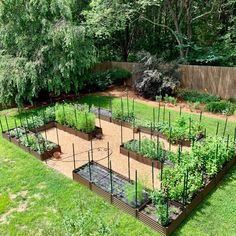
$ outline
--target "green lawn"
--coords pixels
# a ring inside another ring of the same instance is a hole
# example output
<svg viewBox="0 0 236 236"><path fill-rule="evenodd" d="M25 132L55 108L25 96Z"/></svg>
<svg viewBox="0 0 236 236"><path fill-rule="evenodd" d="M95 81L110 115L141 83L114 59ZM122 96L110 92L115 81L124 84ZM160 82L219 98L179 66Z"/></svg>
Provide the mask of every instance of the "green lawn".
<svg viewBox="0 0 236 236"><path fill-rule="evenodd" d="M82 97L79 101L81 103L85 103L110 109L110 99L112 99L112 105L113 109L117 108L116 109L121 107L121 99L119 98L103 96L95 96L91 95L91 96ZM215 119L204 116L204 112L202 118L202 123L206 129L207 131L207 135L215 135L216 131L217 124L219 121L219 135L223 133L225 124L225 120L219 119ZM150 106L139 102L135 102L134 108L136 114L138 118L152 121L153 113L153 106ZM170 114L170 118L171 122L175 121L180 115L180 113L176 111L166 108L165 111L165 120L168 121L169 117L169 112ZM231 122L227 121L226 135L229 134L232 136L234 135L234 131L236 126L236 122ZM190 117L190 115L193 120L199 121L200 119L200 113L199 115L195 114L183 113L181 114L186 117ZM161 107L160 115L160 119L162 122L164 115L164 111L163 107ZM127 103L126 99L123 99L124 110L127 109ZM131 111L132 109L132 100L129 100L129 107ZM156 115L157 113L157 108L156 110Z"/></svg>
<svg viewBox="0 0 236 236"><path fill-rule="evenodd" d="M32 156L19 149L14 145L0 138L0 235L85 235L99 235L103 236L107 235L128 236L159 235L136 220L120 211L104 201L93 193L77 183L50 169ZM236 235L236 225L233 223L236 222L236 167L234 167L217 188L196 210L180 227L173 235ZM152 108L141 104L136 104L135 108L140 116L148 118L152 112ZM0 112L0 114L10 114L9 121L10 128L14 126L14 117L20 117L12 110ZM89 96L80 101L93 103L98 102L98 98ZM107 99L101 98L100 101L101 105L105 107L109 106ZM207 129L214 131L214 121L208 120L212 126ZM113 99L113 104L118 104L120 99ZM4 121L4 117L0 117L3 122L4 129L6 129L6 125ZM229 130L233 131L234 125L230 123Z"/></svg>

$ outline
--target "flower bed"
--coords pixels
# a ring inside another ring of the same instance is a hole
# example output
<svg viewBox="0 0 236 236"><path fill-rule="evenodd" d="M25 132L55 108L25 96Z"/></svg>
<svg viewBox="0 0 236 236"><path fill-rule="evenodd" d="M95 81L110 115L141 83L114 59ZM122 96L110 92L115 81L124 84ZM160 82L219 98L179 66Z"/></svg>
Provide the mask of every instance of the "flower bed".
<svg viewBox="0 0 236 236"><path fill-rule="evenodd" d="M2 134L4 138L18 146L22 149L30 153L36 157L37 158L43 161L52 157L55 152L61 152L61 147L58 145L44 139L40 134L36 134L28 131L23 128L16 128L14 129L8 131L10 132L3 132L3 134Z"/></svg>
<svg viewBox="0 0 236 236"><path fill-rule="evenodd" d="M107 168L93 161L92 161L73 171L73 179L87 187L101 196L110 203L120 208L136 218L138 210L144 206L148 202L147 195L143 189L142 189L139 184L138 188L137 201L134 200L134 194L135 186L134 182L130 181L125 177L113 171L112 172ZM130 194L130 187L134 191Z"/></svg>

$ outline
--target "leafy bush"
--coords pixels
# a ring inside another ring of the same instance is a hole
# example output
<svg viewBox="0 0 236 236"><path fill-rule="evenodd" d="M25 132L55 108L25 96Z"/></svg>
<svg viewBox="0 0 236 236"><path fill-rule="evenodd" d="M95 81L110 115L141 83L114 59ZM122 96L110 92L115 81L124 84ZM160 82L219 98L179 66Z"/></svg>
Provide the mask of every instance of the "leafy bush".
<svg viewBox="0 0 236 236"><path fill-rule="evenodd" d="M132 112L125 111L121 112L123 111L119 109L114 109L112 113L112 118L113 118L120 121L124 121L132 123L135 119L135 114L131 111Z"/></svg>
<svg viewBox="0 0 236 236"><path fill-rule="evenodd" d="M220 113L228 115L232 115L236 109L236 105L230 102L225 101L221 101L219 102L211 102L206 105L205 110L209 112L218 113Z"/></svg>
<svg viewBox="0 0 236 236"><path fill-rule="evenodd" d="M124 80L130 77L131 77L131 73L129 71L122 69L114 69L103 72L99 72L93 73L87 76L84 83L85 83L85 90L92 92L93 91L102 91L106 89L108 87L112 85L121 85Z"/></svg>
<svg viewBox="0 0 236 236"><path fill-rule="evenodd" d="M201 93L197 91L193 90L189 90L183 89L185 90L179 90L178 93L178 97L182 98L183 100L188 101L193 103L197 102L204 103L215 102L220 101L220 97L218 96L211 95L207 93Z"/></svg>
<svg viewBox="0 0 236 236"><path fill-rule="evenodd" d="M55 110L56 108L56 121L61 124L64 125L66 125L70 127L75 128L83 132L88 133L94 131L95 127L95 115L91 113L87 112L87 110L79 110L75 108L77 107L70 104L59 105L57 104Z"/></svg>

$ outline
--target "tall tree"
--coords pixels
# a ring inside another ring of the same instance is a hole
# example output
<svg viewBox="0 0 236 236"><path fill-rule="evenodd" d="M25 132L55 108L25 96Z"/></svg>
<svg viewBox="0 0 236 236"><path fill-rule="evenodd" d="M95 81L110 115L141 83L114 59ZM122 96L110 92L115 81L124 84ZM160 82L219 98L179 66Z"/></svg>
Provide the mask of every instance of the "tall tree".
<svg viewBox="0 0 236 236"><path fill-rule="evenodd" d="M12 90L19 93L16 102L19 104L25 100L30 100L38 94L42 90L51 91L57 94L62 92L77 91L82 84L81 78L85 71L91 67L96 61L96 52L91 38L87 35L86 31L81 22L84 17L80 14L86 5L84 1L66 0L33 0L29 1L19 0L4 0L0 2L0 43L1 53L0 62L2 70L0 76L0 88L6 88L6 82L7 78L12 81L11 85L15 88ZM8 64L11 68L15 65L14 74L18 73L14 80L8 77L4 71L9 69L3 60L9 60L17 62ZM25 97L18 89L23 86L23 80L26 80L24 84L32 88L32 93ZM26 65L30 65L34 70L34 74L38 79L32 83L31 76L27 74ZM17 68L20 64L22 70L24 70L24 77ZM24 61L25 66L21 66Z"/></svg>

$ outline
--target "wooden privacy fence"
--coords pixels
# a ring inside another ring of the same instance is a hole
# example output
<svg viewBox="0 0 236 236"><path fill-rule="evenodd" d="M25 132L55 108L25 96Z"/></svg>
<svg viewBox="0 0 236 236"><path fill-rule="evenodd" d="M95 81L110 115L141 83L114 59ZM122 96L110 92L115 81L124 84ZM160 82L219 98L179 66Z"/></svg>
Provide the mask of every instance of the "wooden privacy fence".
<svg viewBox="0 0 236 236"><path fill-rule="evenodd" d="M183 88L187 88L208 93L219 96L226 99L229 98L236 98L236 67L224 67L204 66L184 65L180 65L179 68L181 75L181 85ZM113 68L122 68L127 70L132 73L132 78L127 81L127 85L133 86L136 80L136 79L140 77L140 72L143 65L139 63L125 62L111 62L106 62L96 65L94 69L96 71L102 71Z"/></svg>
<svg viewBox="0 0 236 236"><path fill-rule="evenodd" d="M204 66L180 65L181 75L181 81L183 87L192 89L200 91L206 91L213 95L217 95L221 97L226 99L231 97L236 98L236 67L224 67Z"/></svg>

